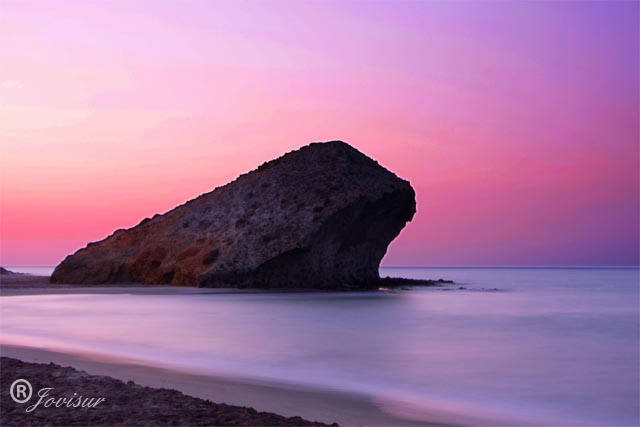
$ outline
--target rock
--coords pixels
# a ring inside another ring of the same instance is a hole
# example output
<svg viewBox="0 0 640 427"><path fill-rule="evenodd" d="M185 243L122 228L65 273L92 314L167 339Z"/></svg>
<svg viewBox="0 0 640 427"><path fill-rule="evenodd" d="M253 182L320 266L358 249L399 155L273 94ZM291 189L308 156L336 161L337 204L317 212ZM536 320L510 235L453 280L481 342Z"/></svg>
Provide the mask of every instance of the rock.
<svg viewBox="0 0 640 427"><path fill-rule="evenodd" d="M415 213L415 194L411 185L346 143L339 141L311 144L267 163L227 184L188 202L164 214L154 216L127 230L119 230L100 242L93 243L69 256L56 268L51 278L51 283L83 283L88 284L133 282L152 284L193 285L219 287L345 289L377 287L379 264L391 242Z"/></svg>
<svg viewBox="0 0 640 427"><path fill-rule="evenodd" d="M439 287L444 286L444 284L453 284L453 281L440 279L439 280L421 279L416 279L393 277L386 277L379 279L378 286L383 286L389 288L394 288L402 286L406 286Z"/></svg>
<svg viewBox="0 0 640 427"><path fill-rule="evenodd" d="M21 275L21 273L17 273L9 270L3 267L0 267L0 275Z"/></svg>

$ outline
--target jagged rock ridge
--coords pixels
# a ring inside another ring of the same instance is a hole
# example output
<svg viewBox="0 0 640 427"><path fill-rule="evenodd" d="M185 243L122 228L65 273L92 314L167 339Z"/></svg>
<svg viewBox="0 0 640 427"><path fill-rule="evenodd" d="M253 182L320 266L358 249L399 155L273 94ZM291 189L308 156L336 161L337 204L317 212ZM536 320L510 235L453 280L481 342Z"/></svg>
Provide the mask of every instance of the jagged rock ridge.
<svg viewBox="0 0 640 427"><path fill-rule="evenodd" d="M322 143L313 143L267 163L227 184L188 202L164 214L154 216L127 230L119 230L100 242L93 243L69 256L56 268L51 278L52 283L134 283L189 285L221 287L342 289L375 287L379 279L378 268L388 246L415 213L415 194L410 184L341 140Z"/></svg>

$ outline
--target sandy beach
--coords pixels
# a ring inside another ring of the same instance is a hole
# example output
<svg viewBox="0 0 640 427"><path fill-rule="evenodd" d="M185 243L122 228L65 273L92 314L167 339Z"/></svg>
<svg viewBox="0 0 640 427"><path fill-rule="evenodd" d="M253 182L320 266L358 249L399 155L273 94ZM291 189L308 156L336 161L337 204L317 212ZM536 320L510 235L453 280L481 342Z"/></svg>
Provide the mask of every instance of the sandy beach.
<svg viewBox="0 0 640 427"><path fill-rule="evenodd" d="M247 293L310 292L310 290L272 289L267 290L247 288L242 289L236 288L209 288L193 286L149 285L134 283L129 284L105 285L50 284L48 276L38 276L27 274L10 274L0 276L0 295L4 296L74 294L122 294L159 295L196 294Z"/></svg>
<svg viewBox="0 0 640 427"><path fill-rule="evenodd" d="M0 344L0 355L28 362L69 366L92 375L104 375L127 382L131 381L143 386L177 390L187 395L229 405L247 406L259 411L271 412L287 417L299 416L305 419L329 424L336 423L342 426L356 425L379 426L394 426L443 425L429 420L420 420L404 418L385 412L370 396L336 390L301 387L290 384L223 376L212 376L160 366L149 366L146 362L134 359L116 358L97 353L28 347L10 344L5 338ZM9 298L13 296L87 294L126 294L149 295L247 293L266 291L257 290L219 289L179 286L124 285L110 286L54 285L48 283L48 277L25 275L2 276L0 287L0 298Z"/></svg>
<svg viewBox="0 0 640 427"><path fill-rule="evenodd" d="M327 424L306 420L300 417L284 417L270 412L260 412L248 407L220 404L190 396L169 388L154 388L143 386L132 381L125 382L108 376L92 375L82 371L52 363L32 363L6 357L0 357L0 367L2 371L0 397L2 404L0 412L0 422L5 426L67 426L71 425L116 426L169 426L178 425L201 426L327 426ZM16 398L15 385L20 385L26 391L25 377L30 379L28 385L33 396L24 402Z"/></svg>
<svg viewBox="0 0 640 427"><path fill-rule="evenodd" d="M284 384L271 383L235 378L216 377L189 373L170 369L143 365L134 360L119 359L88 353L72 353L2 344L0 348L0 355L34 363L53 363L63 366L69 366L92 375L104 375L127 382L132 381L140 385L156 388L164 388L178 390L187 395L230 405L245 406L251 407L259 411L273 412L288 417L297 416L330 424L336 422L342 426L357 425L382 426L394 425L399 426L438 425L395 417L382 411L374 402L364 395L328 390L303 389Z"/></svg>

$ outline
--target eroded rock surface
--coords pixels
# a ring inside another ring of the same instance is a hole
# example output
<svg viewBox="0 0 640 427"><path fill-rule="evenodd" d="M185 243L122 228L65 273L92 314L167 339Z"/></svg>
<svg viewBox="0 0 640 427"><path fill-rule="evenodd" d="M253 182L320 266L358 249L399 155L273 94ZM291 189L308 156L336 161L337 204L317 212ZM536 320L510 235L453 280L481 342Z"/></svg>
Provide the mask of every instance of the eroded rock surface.
<svg viewBox="0 0 640 427"><path fill-rule="evenodd" d="M349 145L340 141L311 144L267 163L227 184L188 202L164 214L154 216L127 230L119 230L100 242L93 243L69 256L56 268L51 278L51 283L125 283L129 282L224 287L345 289L375 287L379 279L378 266L389 245L415 213L415 194L410 184Z"/></svg>

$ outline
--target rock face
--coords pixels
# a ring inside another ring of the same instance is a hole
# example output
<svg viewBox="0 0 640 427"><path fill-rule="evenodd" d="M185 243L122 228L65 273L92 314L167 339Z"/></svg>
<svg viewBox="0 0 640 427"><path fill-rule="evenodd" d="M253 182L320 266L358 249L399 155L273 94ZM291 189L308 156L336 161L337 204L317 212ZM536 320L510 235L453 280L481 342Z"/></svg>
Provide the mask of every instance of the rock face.
<svg viewBox="0 0 640 427"><path fill-rule="evenodd" d="M354 148L341 141L311 144L267 163L227 184L160 215L145 220L129 230L119 230L100 242L93 243L69 256L56 268L51 278L51 283L132 283L194 285L216 287L347 289L376 287L379 279L378 268L388 246L415 213L415 194L408 181L403 180Z"/></svg>

